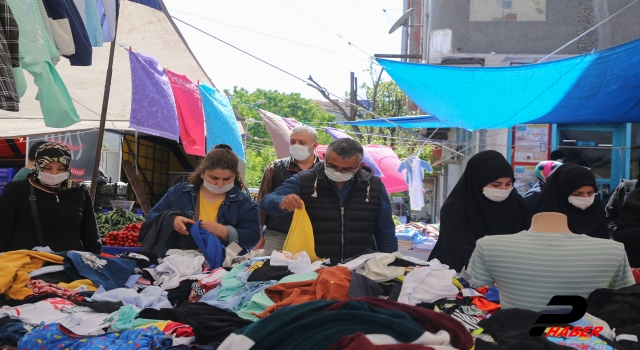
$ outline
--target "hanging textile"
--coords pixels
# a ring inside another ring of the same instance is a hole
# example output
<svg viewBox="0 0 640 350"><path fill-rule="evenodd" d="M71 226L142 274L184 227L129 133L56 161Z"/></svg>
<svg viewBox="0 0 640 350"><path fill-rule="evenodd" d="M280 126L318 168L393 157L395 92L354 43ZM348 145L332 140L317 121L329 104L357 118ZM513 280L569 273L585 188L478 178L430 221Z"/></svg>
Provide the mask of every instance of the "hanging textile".
<svg viewBox="0 0 640 350"><path fill-rule="evenodd" d="M117 7L118 7L117 0L97 0L98 13L100 17L100 22L102 27L103 39L104 42L110 42L114 41L116 25Z"/></svg>
<svg viewBox="0 0 640 350"><path fill-rule="evenodd" d="M202 106L202 102L199 91L198 86L190 80L187 76L166 70L166 74L170 82L175 101L177 111L180 130L180 136L186 153L198 156L205 156L206 152L205 148L204 117Z"/></svg>
<svg viewBox="0 0 640 350"><path fill-rule="evenodd" d="M19 47L21 64L34 78L34 82L39 89L35 99L39 100L46 127L64 128L81 121L66 87L52 63L50 58L57 57L58 53L44 28L43 20L38 11L32 11L38 8L36 0L7 0L20 29Z"/></svg>
<svg viewBox="0 0 640 350"><path fill-rule="evenodd" d="M13 67L20 67L19 54L19 32L18 25L6 1L2 0L0 2L0 97L0 109L11 111L19 111L19 95L14 76Z"/></svg>
<svg viewBox="0 0 640 350"><path fill-rule="evenodd" d="M420 211L424 206L424 190L423 185L424 173L423 169L429 172L433 170L430 164L425 161L414 156L412 156L403 161L398 168L397 172L401 173L401 172L405 171L405 180L409 187L410 205L412 211Z"/></svg>
<svg viewBox="0 0 640 350"><path fill-rule="evenodd" d="M290 130L298 126L303 126L303 124L294 118L283 118L285 117L281 118L284 120Z"/></svg>
<svg viewBox="0 0 640 350"><path fill-rule="evenodd" d="M219 144L227 144L231 146L233 150L240 159L245 163L245 153L243 147L241 136L237 121L228 97L221 93L216 89L207 85L200 84L199 87L204 109L207 140L207 151Z"/></svg>
<svg viewBox="0 0 640 350"><path fill-rule="evenodd" d="M279 159L283 158L290 157L290 129L284 119L278 115L258 108L258 113L263 121L272 140L275 148L277 158Z"/></svg>
<svg viewBox="0 0 640 350"><path fill-rule="evenodd" d="M383 173L378 166L366 149L364 151L363 162L368 166L372 168L374 172L374 175L380 177L384 177ZM354 139L345 132L341 130L329 127L324 127L325 131L335 140L341 138L347 138Z"/></svg>
<svg viewBox="0 0 640 350"><path fill-rule="evenodd" d="M63 3L53 0L42 0L41 2L45 9L47 17L42 17L43 22L49 22L51 27L56 48L59 54L68 56L75 54L75 46L69 21Z"/></svg>
<svg viewBox="0 0 640 350"><path fill-rule="evenodd" d="M60 48L56 42L54 33L52 27L52 22L47 13L44 5L43 0L36 0L38 6L38 10L41 16L44 27L52 43L54 43L57 51L56 56L51 58L52 63L55 65L60 61ZM73 46L73 52L75 52L75 48ZM26 80L25 82L25 92L26 90ZM21 93L21 97L24 95Z"/></svg>
<svg viewBox="0 0 640 350"><path fill-rule="evenodd" d="M86 28L90 42L92 47L103 47L103 35L97 3L95 0L73 0Z"/></svg>
<svg viewBox="0 0 640 350"><path fill-rule="evenodd" d="M178 119L175 101L169 80L163 68L158 65L158 61L153 57L129 51L129 58L131 70L132 92L132 98L130 118L130 127L139 131L177 141L179 140L179 130Z"/></svg>
<svg viewBox="0 0 640 350"><path fill-rule="evenodd" d="M92 62L92 48L88 33L79 11L76 7L72 0L42 0L49 17L53 19L54 36L57 36L56 27L64 27L64 41L68 41L70 34L76 53L63 55L68 58L72 66L91 66ZM66 27L68 25L69 33Z"/></svg>

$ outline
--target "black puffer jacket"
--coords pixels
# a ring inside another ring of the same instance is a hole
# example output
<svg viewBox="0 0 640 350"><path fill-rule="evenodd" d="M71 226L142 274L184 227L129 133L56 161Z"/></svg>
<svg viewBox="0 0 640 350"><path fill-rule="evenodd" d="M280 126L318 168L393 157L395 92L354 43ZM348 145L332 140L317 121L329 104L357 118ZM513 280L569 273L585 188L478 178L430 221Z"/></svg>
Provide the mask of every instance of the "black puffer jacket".
<svg viewBox="0 0 640 350"><path fill-rule="evenodd" d="M35 188L36 203L46 245L54 251L78 250L91 252L99 254L102 247L89 191L84 185L79 188L56 195ZM7 184L0 198L0 252L24 249L31 249L39 245L31 208L28 180L21 180Z"/></svg>
<svg viewBox="0 0 640 350"><path fill-rule="evenodd" d="M629 261L631 267L640 267L640 189L635 189L628 194L622 206L619 211L618 220L616 221L617 227L614 232L613 235L614 240L624 244Z"/></svg>

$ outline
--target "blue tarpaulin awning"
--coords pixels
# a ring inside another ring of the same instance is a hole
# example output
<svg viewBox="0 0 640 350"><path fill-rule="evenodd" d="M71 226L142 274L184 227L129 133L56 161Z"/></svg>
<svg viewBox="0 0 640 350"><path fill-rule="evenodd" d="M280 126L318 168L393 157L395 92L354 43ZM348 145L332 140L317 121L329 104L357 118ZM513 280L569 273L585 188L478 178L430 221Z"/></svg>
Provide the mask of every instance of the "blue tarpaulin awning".
<svg viewBox="0 0 640 350"><path fill-rule="evenodd" d="M420 107L448 127L459 127L472 130L510 127L517 124L528 123L611 123L640 122L640 39L600 51L549 62L520 66L483 68L442 66L391 61L382 59L377 60L408 97Z"/></svg>
<svg viewBox="0 0 640 350"><path fill-rule="evenodd" d="M426 128L447 127L435 117L428 115L423 115L419 116L409 116L380 119L374 119L354 121L337 122L342 125L363 126L376 127L395 127L399 126L405 128Z"/></svg>

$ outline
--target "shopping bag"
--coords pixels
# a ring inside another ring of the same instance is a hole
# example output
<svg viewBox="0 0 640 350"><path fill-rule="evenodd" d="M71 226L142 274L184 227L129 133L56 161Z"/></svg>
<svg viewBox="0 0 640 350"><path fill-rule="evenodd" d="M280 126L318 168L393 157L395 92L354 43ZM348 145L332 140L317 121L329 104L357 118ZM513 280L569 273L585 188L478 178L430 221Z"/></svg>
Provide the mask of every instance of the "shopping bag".
<svg viewBox="0 0 640 350"><path fill-rule="evenodd" d="M282 250L295 254L296 254L302 251L306 251L312 262L322 259L316 256L313 231L310 219L303 204L303 209L295 209L291 225Z"/></svg>

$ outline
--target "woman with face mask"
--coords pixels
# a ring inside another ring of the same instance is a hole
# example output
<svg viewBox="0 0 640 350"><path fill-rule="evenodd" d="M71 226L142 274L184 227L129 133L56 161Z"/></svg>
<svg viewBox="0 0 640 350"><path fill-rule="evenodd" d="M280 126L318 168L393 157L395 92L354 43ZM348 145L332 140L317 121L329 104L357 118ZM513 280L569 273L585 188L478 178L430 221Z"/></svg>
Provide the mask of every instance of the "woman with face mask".
<svg viewBox="0 0 640 350"><path fill-rule="evenodd" d="M441 218L440 235L429 259L437 259L442 263L459 272L468 262L475 248L476 240L488 235L512 234L529 228L530 219L525 202L519 194L513 190L514 174L511 166L499 152L490 150L478 153L470 159L463 174L445 201L441 209Z"/></svg>
<svg viewBox="0 0 640 350"><path fill-rule="evenodd" d="M609 239L607 224L604 207L596 191L596 181L594 175L589 169L574 163L565 163L556 169L547 180L545 187L532 211L532 215L542 212L558 212L566 215L568 219L568 226L572 233L585 234L592 237Z"/></svg>
<svg viewBox="0 0 640 350"><path fill-rule="evenodd" d="M244 186L238 167L239 159L230 146L224 144L220 144L210 151L195 172L186 183L182 183L172 187L168 191L147 216L146 220L152 220L158 215L168 210L181 212L187 216L176 215L173 221L173 229L183 235L189 235L188 228L198 220L202 221L200 227L206 230L216 237L225 245L235 242L244 248L253 247L258 241L260 237L259 217L257 204L252 200L250 196L241 190ZM192 245L172 248L196 248ZM185 242L190 240L178 240Z"/></svg>
<svg viewBox="0 0 640 350"><path fill-rule="evenodd" d="M26 179L7 184L0 198L0 252L24 249L30 250L38 246L47 246L54 251L76 250L100 253L102 248L89 191L86 187L72 180L70 170L71 154L68 148L62 144L53 142L44 144L37 149L34 170Z"/></svg>

